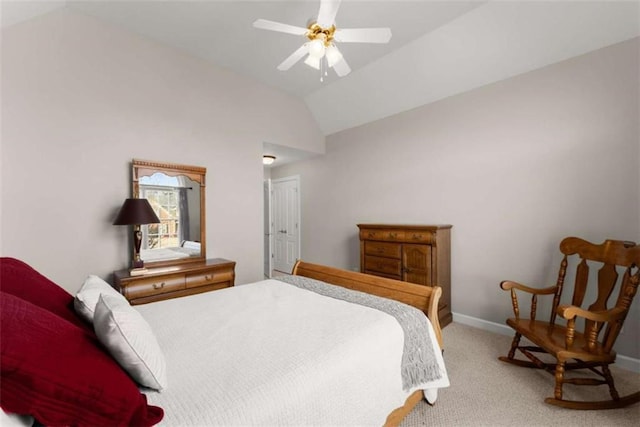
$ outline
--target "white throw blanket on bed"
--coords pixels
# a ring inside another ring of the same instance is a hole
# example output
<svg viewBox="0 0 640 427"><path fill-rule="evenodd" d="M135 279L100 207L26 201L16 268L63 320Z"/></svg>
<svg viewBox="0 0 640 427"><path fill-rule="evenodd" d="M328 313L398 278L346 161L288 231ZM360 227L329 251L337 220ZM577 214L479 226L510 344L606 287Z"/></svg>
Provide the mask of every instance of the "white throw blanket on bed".
<svg viewBox="0 0 640 427"><path fill-rule="evenodd" d="M155 333L166 357L169 387L161 393L145 391L150 403L163 407L165 411L164 425L382 425L390 412L403 404L408 395L416 389L403 392L400 370L404 339L402 329L393 317L373 309L323 296L274 280L267 280L248 285L136 307L148 321ZM445 387L449 385L439 349L435 349L443 374L442 378L418 388ZM438 343L430 328L433 343Z"/></svg>

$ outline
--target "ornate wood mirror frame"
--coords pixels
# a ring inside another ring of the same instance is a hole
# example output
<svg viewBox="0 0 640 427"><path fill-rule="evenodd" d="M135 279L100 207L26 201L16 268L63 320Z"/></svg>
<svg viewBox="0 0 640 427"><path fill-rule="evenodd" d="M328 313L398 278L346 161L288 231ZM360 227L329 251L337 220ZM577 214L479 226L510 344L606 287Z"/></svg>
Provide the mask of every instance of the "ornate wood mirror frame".
<svg viewBox="0 0 640 427"><path fill-rule="evenodd" d="M189 229L195 230L188 239L181 241L176 237L174 247L149 249L151 230L148 226L143 226L143 245L141 251L141 255L146 267L157 267L174 265L205 260L206 251L205 181L207 168L201 167L133 159L132 164L132 197L137 198L143 197L148 188L160 191L164 189L182 190L190 192L185 197L192 195L192 208L187 216L195 220ZM175 186L163 184L144 184L152 177L160 177L162 181L178 180L188 182L190 186ZM167 209L161 213L156 212L162 223L156 227L168 228L175 227L176 220L165 221L165 212L171 209ZM156 203L151 203L155 210L159 209ZM161 236L159 229L155 235ZM199 206L195 206L195 202L199 202ZM159 237L155 241L162 241Z"/></svg>

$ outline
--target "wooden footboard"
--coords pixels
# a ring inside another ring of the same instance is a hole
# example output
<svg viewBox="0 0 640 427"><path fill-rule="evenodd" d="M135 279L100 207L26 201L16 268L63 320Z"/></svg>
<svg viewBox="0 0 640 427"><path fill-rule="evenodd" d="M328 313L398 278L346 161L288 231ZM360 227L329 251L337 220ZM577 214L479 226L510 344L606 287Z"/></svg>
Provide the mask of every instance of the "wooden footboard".
<svg viewBox="0 0 640 427"><path fill-rule="evenodd" d="M444 348L443 343L441 329L438 318L438 304L442 291L438 286L429 287L376 276L369 275L306 262L298 260L293 269L292 274L319 280L351 289L391 299L416 307L425 313L430 320L441 348Z"/></svg>
<svg viewBox="0 0 640 427"><path fill-rule="evenodd" d="M387 418L385 422L384 427L394 427L399 426L402 421L406 415L410 413L413 409L423 398L423 390L415 390L406 400L403 406L398 408L391 412Z"/></svg>

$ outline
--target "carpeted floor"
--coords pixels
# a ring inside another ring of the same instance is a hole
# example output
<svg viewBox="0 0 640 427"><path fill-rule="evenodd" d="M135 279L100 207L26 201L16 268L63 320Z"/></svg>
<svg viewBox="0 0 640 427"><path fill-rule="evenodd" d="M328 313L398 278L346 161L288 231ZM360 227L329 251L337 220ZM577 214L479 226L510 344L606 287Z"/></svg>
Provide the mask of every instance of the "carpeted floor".
<svg viewBox="0 0 640 427"><path fill-rule="evenodd" d="M497 360L498 356L506 355L511 343L511 337L496 334L464 325L453 323L443 329L445 351L444 356L451 384L449 388L440 390L438 400L434 406L429 406L423 399L403 421L402 427L427 426L579 426L640 426L640 403L621 409L593 411L578 411L559 408L544 403L544 398L553 396L554 378L544 371L517 367ZM616 368L614 363L611 368L619 394L623 396L640 390L640 374ZM602 400L608 398L608 386L595 387L564 385L565 398L580 396L585 400Z"/></svg>

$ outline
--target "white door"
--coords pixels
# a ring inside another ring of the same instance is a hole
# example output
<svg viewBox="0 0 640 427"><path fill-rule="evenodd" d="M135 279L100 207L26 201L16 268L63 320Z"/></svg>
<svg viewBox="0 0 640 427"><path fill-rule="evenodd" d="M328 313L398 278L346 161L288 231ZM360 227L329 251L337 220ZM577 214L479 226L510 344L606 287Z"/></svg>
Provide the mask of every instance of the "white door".
<svg viewBox="0 0 640 427"><path fill-rule="evenodd" d="M273 256L273 269L290 274L296 261L300 256L300 241L299 176L273 180L272 184Z"/></svg>
<svg viewBox="0 0 640 427"><path fill-rule="evenodd" d="M270 199L271 191L271 180L265 180L264 183L264 274L265 278L270 278L272 269L272 229L271 208L270 210L271 203Z"/></svg>

